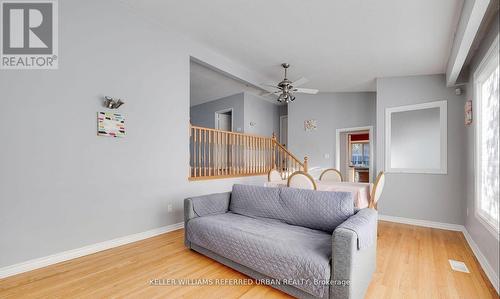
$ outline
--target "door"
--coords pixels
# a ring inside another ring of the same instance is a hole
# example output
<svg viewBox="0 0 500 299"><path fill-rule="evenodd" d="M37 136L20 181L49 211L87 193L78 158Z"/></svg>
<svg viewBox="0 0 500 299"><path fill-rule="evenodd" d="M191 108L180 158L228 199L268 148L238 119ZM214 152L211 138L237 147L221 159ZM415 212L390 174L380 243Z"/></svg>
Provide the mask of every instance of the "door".
<svg viewBox="0 0 500 299"><path fill-rule="evenodd" d="M280 116L280 142L283 146L287 147L288 141L287 143L288 131L288 118L285 114L285 116Z"/></svg>
<svg viewBox="0 0 500 299"><path fill-rule="evenodd" d="M219 113L221 112L216 112L216 118L215 129L226 131L232 131L232 111L228 111L230 112Z"/></svg>
<svg viewBox="0 0 500 299"><path fill-rule="evenodd" d="M229 160L231 148L226 144L222 143L221 144L215 145L213 149L213 152L217 161L217 165L221 165L220 166L219 170L228 170L230 162ZM215 113L215 129L223 131L232 131L232 109L227 110L219 111Z"/></svg>

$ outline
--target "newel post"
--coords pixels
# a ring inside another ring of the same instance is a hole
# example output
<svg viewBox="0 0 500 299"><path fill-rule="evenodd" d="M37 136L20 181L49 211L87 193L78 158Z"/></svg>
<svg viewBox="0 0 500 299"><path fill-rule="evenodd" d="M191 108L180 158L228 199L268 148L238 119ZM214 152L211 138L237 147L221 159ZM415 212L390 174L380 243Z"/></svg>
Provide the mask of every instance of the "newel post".
<svg viewBox="0 0 500 299"><path fill-rule="evenodd" d="M307 174L308 170L308 158L306 155L304 158L304 172L306 172Z"/></svg>

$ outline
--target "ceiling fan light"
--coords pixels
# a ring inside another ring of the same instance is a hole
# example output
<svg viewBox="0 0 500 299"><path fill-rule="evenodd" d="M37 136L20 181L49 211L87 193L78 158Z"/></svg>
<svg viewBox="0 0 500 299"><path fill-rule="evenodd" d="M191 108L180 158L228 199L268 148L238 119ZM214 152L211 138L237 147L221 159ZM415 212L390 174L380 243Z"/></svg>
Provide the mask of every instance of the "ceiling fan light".
<svg viewBox="0 0 500 299"><path fill-rule="evenodd" d="M287 79L287 69L291 66L287 63L284 63L281 65L284 69L284 79L276 85L272 84L267 84L263 83L262 85L272 87L279 90L278 91L272 92L264 95L274 94L278 96L277 101L281 103L286 102L284 103L289 103L295 100L294 92L310 94L316 94L319 90L315 89L301 88L295 88L309 81L303 77L293 82Z"/></svg>

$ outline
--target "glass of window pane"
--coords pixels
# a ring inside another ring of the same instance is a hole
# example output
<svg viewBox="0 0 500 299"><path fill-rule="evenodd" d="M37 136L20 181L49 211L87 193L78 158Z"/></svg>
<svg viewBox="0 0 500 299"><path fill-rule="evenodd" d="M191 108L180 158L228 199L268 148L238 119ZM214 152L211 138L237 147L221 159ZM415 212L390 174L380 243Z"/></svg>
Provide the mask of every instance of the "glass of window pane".
<svg viewBox="0 0 500 299"><path fill-rule="evenodd" d="M362 144L358 143L353 143L351 149L351 156L352 154L351 160L353 165L359 165L361 162L362 164L363 155L362 148Z"/></svg>
<svg viewBox="0 0 500 299"><path fill-rule="evenodd" d="M488 78L482 83L481 87L480 128L480 148L481 161L479 161L481 170L480 177L481 182L480 191L479 212L484 218L498 230L499 214L499 142L499 68L497 64L496 70L492 72Z"/></svg>
<svg viewBox="0 0 500 299"><path fill-rule="evenodd" d="M368 142L367 144L363 144L363 163L366 168L369 164L369 162L370 148Z"/></svg>

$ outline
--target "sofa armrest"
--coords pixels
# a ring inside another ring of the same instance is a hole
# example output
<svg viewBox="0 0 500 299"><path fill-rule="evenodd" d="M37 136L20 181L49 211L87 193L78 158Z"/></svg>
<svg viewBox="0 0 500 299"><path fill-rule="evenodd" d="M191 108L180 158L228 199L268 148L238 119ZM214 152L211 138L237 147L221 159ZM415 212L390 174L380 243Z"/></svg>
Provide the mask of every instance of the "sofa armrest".
<svg viewBox="0 0 500 299"><path fill-rule="evenodd" d="M361 214L356 214L351 217L374 217L373 221L369 221L363 225L370 225L369 230L374 242L362 249L358 249L358 236L355 231L341 225L334 230L332 237L331 281L330 292L330 298L364 298L367 289L371 281L373 273L376 267L377 225L378 214L374 209Z"/></svg>
<svg viewBox="0 0 500 299"><path fill-rule="evenodd" d="M187 231L188 227L189 220L199 217L224 213L228 212L231 192L226 192L224 193L219 193L188 198L184 199L184 226ZM191 247L186 237L188 232L185 232L185 242L186 246Z"/></svg>

